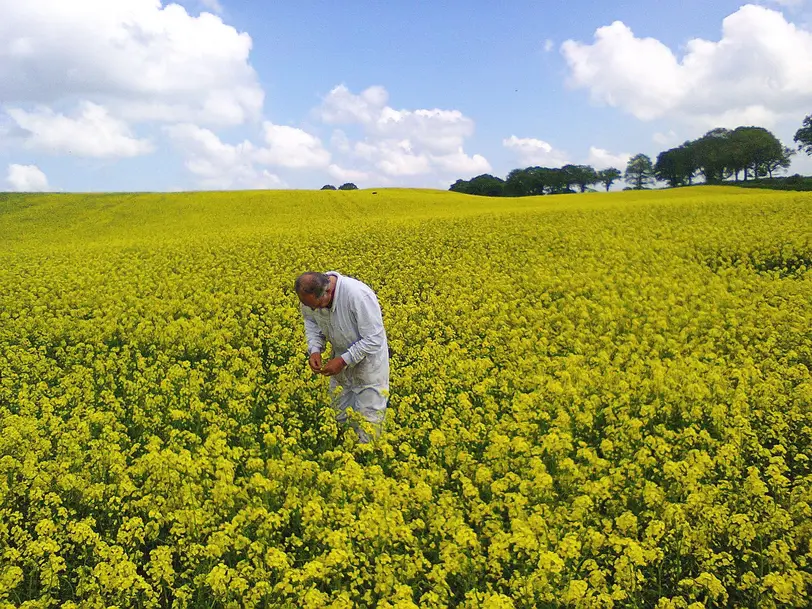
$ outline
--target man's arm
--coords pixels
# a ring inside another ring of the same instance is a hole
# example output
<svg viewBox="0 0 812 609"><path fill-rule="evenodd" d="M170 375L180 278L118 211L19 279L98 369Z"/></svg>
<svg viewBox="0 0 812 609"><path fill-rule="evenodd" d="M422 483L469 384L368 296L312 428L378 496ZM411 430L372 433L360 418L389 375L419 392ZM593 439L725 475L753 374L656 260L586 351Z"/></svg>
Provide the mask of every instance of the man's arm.
<svg viewBox="0 0 812 609"><path fill-rule="evenodd" d="M305 333L308 347L308 354L321 353L326 349L326 338L317 323L307 311L303 305L301 309L304 320Z"/></svg>
<svg viewBox="0 0 812 609"><path fill-rule="evenodd" d="M381 309L374 294L367 292L356 297L352 305L352 311L355 317L359 334L361 338L350 347L341 357L350 367L356 365L368 355L382 348L385 336Z"/></svg>

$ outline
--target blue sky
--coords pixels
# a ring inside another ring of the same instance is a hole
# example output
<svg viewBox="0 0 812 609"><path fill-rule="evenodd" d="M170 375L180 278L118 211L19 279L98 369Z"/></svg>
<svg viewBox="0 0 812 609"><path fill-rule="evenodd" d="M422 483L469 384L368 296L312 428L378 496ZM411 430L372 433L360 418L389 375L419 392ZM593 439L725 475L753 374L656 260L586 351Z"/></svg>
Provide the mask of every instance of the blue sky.
<svg viewBox="0 0 812 609"><path fill-rule="evenodd" d="M802 0L745 5L727 1L667 3L573 1L568 3L453 1L438 2L308 1L286 3L239 0L189 0L174 6L154 0L30 0L25 4L0 0L0 12L10 17L0 24L0 190L108 191L264 188L313 188L352 180L361 187L414 186L445 188L456 179L488 172L503 177L513 168L533 164L558 165L568 162L621 167L628 155L643 152L652 155L715 127L755 124L772 129L787 145L806 114L812 113L812 9ZM791 171L812 173L810 157L798 154Z"/></svg>

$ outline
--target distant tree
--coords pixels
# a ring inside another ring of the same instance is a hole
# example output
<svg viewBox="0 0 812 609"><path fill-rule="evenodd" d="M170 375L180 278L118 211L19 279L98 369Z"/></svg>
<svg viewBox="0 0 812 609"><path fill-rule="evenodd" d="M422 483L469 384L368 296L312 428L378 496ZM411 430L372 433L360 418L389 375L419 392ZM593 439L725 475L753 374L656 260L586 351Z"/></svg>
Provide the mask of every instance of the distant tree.
<svg viewBox="0 0 812 609"><path fill-rule="evenodd" d="M534 194L534 179L528 169L519 169L517 168L509 172L505 181L504 188L504 192L505 196L515 197L528 196Z"/></svg>
<svg viewBox="0 0 812 609"><path fill-rule="evenodd" d="M738 177L738 171L743 168L745 181L749 173L756 178L766 174L779 167L786 161L789 166L784 147L775 135L765 128L749 126L737 128L729 134L728 139L729 151L727 156L729 160L730 170Z"/></svg>
<svg viewBox="0 0 812 609"><path fill-rule="evenodd" d="M503 196L504 192L504 187L505 181L499 178L489 174L482 174L471 179L469 183L470 194L485 196Z"/></svg>
<svg viewBox="0 0 812 609"><path fill-rule="evenodd" d="M779 155L763 163L762 167L768 174L771 179L773 176L773 172L789 168L791 164L791 158L797 151L793 149L782 145L782 153Z"/></svg>
<svg viewBox="0 0 812 609"><path fill-rule="evenodd" d="M678 159L684 174L687 185L691 185L699 169L699 167L696 152L690 141L686 141L682 145L678 147L679 153Z"/></svg>
<svg viewBox="0 0 812 609"><path fill-rule="evenodd" d="M812 155L812 113L804 118L801 128L798 129L794 136L794 141L797 145L799 150L806 152L807 155Z"/></svg>
<svg viewBox="0 0 812 609"><path fill-rule="evenodd" d="M603 184L607 192L608 192L612 184L622 176L622 172L616 168L612 167L610 168L604 169L597 172L597 181Z"/></svg>
<svg viewBox="0 0 812 609"><path fill-rule="evenodd" d="M700 138L690 143L689 148L693 155L698 169L704 177L707 183L719 183L731 174L731 167L736 164L729 145L730 129L718 128L708 132Z"/></svg>
<svg viewBox="0 0 812 609"><path fill-rule="evenodd" d="M505 181L500 178L487 174L482 174L467 181L459 179L448 189L454 192L483 196L503 196Z"/></svg>
<svg viewBox="0 0 812 609"><path fill-rule="evenodd" d="M772 175L775 171L789 167L793 151L783 145L773 133L763 127L741 126L733 130L722 128L712 129L696 140L686 142L681 146L659 153L654 168L655 176L673 186L691 184L694 176L699 171L707 184L720 183L732 176L737 182L742 174L744 181L766 175Z"/></svg>
<svg viewBox="0 0 812 609"><path fill-rule="evenodd" d="M328 184L326 184L320 189L323 190L336 190L336 187L332 185Z"/></svg>
<svg viewBox="0 0 812 609"><path fill-rule="evenodd" d="M739 173L743 172L744 181L748 180L749 174L751 157L750 150L753 146L753 134L746 130L745 128L740 127L729 132L720 143L724 148L724 158L726 159L727 173L733 175L735 181L739 181Z"/></svg>
<svg viewBox="0 0 812 609"><path fill-rule="evenodd" d="M654 173L651 159L647 155L640 153L631 158L628 162L624 176L624 181L637 190L643 189L654 182Z"/></svg>
<svg viewBox="0 0 812 609"><path fill-rule="evenodd" d="M554 181L558 186L557 192L564 193L570 193L574 192L573 187L576 183L576 177L579 171L576 165L566 164L559 169L555 169L552 171L556 172Z"/></svg>
<svg viewBox="0 0 812 609"><path fill-rule="evenodd" d="M574 192L571 187L574 183L573 176L568 166L564 166L568 168L541 168L540 174L549 194L566 194Z"/></svg>
<svg viewBox="0 0 812 609"><path fill-rule="evenodd" d="M520 169L514 169L508 175L504 185L504 194L507 196L532 196L545 194L545 189L549 175L549 169L536 166Z"/></svg>
<svg viewBox="0 0 812 609"><path fill-rule="evenodd" d="M569 182L567 186L575 185L579 187L581 193L586 192L587 187L597 183L598 179L597 173L594 168L588 165L565 165L562 170L566 175Z"/></svg>
<svg viewBox="0 0 812 609"><path fill-rule="evenodd" d="M674 187L691 184L696 168L692 152L689 146L685 145L679 147L670 149L666 151L659 153L654 168L654 174L658 179L668 183L669 186Z"/></svg>
<svg viewBox="0 0 812 609"><path fill-rule="evenodd" d="M468 194L469 182L462 179L457 179L448 189L453 192Z"/></svg>
<svg viewBox="0 0 812 609"><path fill-rule="evenodd" d="M345 183L340 186L339 186L338 190L354 190L359 188L353 183Z"/></svg>
<svg viewBox="0 0 812 609"><path fill-rule="evenodd" d="M681 173L678 168L676 155L675 153L676 149L670 149L659 153L654 165L654 174L656 178L667 183L670 187L676 187L682 185L682 178Z"/></svg>

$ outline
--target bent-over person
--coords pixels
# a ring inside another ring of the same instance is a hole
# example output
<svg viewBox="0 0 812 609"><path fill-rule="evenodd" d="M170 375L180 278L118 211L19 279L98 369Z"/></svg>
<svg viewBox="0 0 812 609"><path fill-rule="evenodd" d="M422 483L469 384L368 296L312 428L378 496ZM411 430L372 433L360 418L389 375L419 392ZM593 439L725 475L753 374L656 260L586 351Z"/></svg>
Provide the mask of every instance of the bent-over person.
<svg viewBox="0 0 812 609"><path fill-rule="evenodd" d="M295 287L303 317L309 357L309 365L313 372L330 377L330 389L339 424L347 420L346 408L351 407L373 426L375 437L380 436L388 402L389 380L389 349L380 306L376 295L371 288L359 280L331 271L326 273L306 272L296 278ZM321 360L328 341L332 344L333 357L325 363ZM361 442L367 442L371 439L357 424L353 424Z"/></svg>

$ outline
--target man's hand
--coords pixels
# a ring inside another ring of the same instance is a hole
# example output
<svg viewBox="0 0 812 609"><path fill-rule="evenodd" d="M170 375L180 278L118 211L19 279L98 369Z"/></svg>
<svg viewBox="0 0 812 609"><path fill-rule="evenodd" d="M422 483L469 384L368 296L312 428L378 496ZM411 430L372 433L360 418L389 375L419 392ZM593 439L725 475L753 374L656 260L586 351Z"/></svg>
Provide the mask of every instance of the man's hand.
<svg viewBox="0 0 812 609"><path fill-rule="evenodd" d="M320 373L322 366L322 358L321 353L315 352L310 355L308 362L311 369L315 373Z"/></svg>
<svg viewBox="0 0 812 609"><path fill-rule="evenodd" d="M321 374L328 376L333 376L338 374L346 367L346 363L343 358L339 357L335 357L328 362L321 370Z"/></svg>

